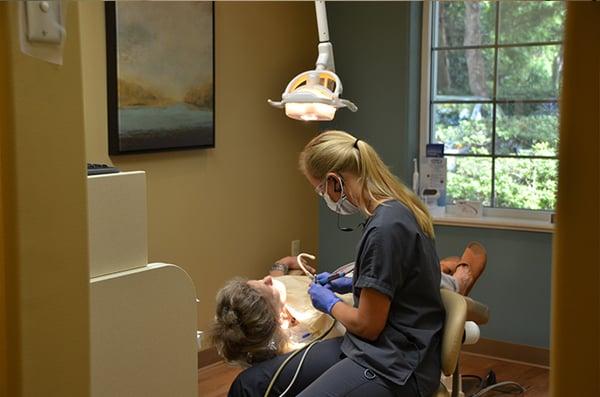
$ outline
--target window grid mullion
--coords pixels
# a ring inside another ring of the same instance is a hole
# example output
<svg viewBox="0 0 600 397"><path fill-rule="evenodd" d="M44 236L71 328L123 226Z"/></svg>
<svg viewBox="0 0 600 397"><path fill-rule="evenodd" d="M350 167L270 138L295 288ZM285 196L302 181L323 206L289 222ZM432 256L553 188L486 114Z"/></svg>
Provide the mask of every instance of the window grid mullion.
<svg viewBox="0 0 600 397"><path fill-rule="evenodd" d="M501 44L497 43L497 37L494 44L480 45L453 46L439 47L433 47L432 45L432 50L436 51L447 50L459 50L482 49L505 48L531 47L535 47L557 45L562 45L562 41L545 41L539 42L521 43Z"/></svg>
<svg viewBox="0 0 600 397"><path fill-rule="evenodd" d="M541 103L558 103L558 99L495 99L483 99L481 100L431 100L431 103L436 104L491 104L494 102L501 104L522 103L538 104Z"/></svg>
<svg viewBox="0 0 600 397"><path fill-rule="evenodd" d="M553 160L557 160L559 156L552 156L530 155L516 155L498 154L494 155L490 154L475 154L465 153L467 154L459 153L444 153L444 156L462 157L481 158L487 158L496 159L500 158L515 159L530 159Z"/></svg>
<svg viewBox="0 0 600 397"><path fill-rule="evenodd" d="M435 89L437 85L437 56L434 56L434 51L432 47L430 50L430 59L432 60L430 63L430 79L431 83L429 88L430 92L429 101L430 99L429 110L429 120L428 143L432 142L434 124L435 122L433 110L433 98L435 98ZM433 29L431 37L432 43L437 43L438 34L437 17L439 10L439 5L437 1L432 2L433 9L431 14L430 23Z"/></svg>
<svg viewBox="0 0 600 397"><path fill-rule="evenodd" d="M497 135L496 131L497 115L497 108L499 104L521 103L558 103L558 98L530 99L497 98L499 81L498 72L499 49L509 48L545 46L557 45L562 46L563 41L557 41L522 43L500 43L499 36L501 1L495 1L495 35L493 44L485 45L473 45L452 47L448 46L433 46L438 43L433 39L438 36L437 14L439 10L438 2L434 0L430 22L434 32L430 46L430 66L431 78L429 102L429 109L428 142L431 143L434 136L434 105L439 104L492 104L492 142L491 154L473 154L445 153L446 156L478 158L488 158L492 159L491 182L491 208L497 208L496 191L496 160L501 158L518 159L558 160L558 153L554 156L526 155L508 155L496 153L496 145ZM437 54L443 50L477 50L494 48L493 77L493 93L491 99L474 100L436 100L437 74Z"/></svg>
<svg viewBox="0 0 600 397"><path fill-rule="evenodd" d="M497 95L498 75L497 77L498 53L499 20L500 10L500 2L498 1L494 4L496 5L495 26L494 53L494 59L493 74L494 82L493 86L492 105L492 146L491 150L492 154L492 170L491 174L492 179L491 184L491 207L496 207L496 180L495 176L496 168L496 126L497 104L496 97L497 99Z"/></svg>

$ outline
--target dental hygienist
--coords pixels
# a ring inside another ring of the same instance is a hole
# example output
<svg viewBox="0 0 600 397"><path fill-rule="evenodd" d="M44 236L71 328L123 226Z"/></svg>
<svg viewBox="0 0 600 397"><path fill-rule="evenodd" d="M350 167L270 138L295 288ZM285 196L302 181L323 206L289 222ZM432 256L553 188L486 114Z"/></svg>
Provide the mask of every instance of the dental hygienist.
<svg viewBox="0 0 600 397"><path fill-rule="evenodd" d="M347 133L339 131L328 131L317 136L307 144L300 156L300 167L306 177L331 210L343 215L361 213L368 217L356 252L356 265L353 278L340 278L324 286L317 283L311 284L309 291L314 307L331 315L346 327L347 332L342 341L339 361L304 389L300 396L429 396L437 389L440 380L442 327L445 315L441 299L439 261L435 250L432 220L424 204L391 173L371 146ZM345 293L353 291L355 305L349 305L340 300L333 292ZM320 346L316 345L310 354L318 355ZM316 277L321 280L328 278L326 273Z"/></svg>

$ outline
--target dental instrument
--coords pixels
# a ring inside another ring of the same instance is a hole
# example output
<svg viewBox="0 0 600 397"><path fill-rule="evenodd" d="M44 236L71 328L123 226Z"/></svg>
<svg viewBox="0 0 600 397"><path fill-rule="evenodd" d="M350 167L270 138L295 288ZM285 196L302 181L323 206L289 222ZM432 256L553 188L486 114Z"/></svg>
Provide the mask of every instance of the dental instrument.
<svg viewBox="0 0 600 397"><path fill-rule="evenodd" d="M300 253L296 258L297 263L300 268L305 274L307 276L312 280L310 281L314 281L315 277L314 275L307 270L302 261L302 257L303 259L305 257L315 261L316 257L314 255L306 253Z"/></svg>
<svg viewBox="0 0 600 397"><path fill-rule="evenodd" d="M322 285L325 285L337 279L345 276L346 275L342 272L338 273L331 274L327 279L326 279L319 283ZM316 278L315 279L316 281Z"/></svg>

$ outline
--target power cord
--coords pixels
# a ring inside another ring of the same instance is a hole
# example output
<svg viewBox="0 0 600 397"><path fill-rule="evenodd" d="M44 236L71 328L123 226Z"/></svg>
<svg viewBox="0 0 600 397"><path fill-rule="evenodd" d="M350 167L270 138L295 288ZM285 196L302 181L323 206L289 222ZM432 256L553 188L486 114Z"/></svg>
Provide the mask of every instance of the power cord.
<svg viewBox="0 0 600 397"><path fill-rule="evenodd" d="M337 321L334 318L332 325L321 335L315 340L308 345L301 348L295 351L288 356L279 367L273 376L265 392L264 397L268 397L277 379L283 370L286 366L291 360L291 359L304 350L306 350L301 359L295 374L290 383L285 390L279 397L282 397L291 388L297 377L302 366L304 360L308 352L314 345L318 343L328 335L336 325Z"/></svg>
<svg viewBox="0 0 600 397"><path fill-rule="evenodd" d="M466 374L461 376L462 385L463 391L465 395L469 396L471 395L467 393L472 393L477 392L487 386L484 379L482 377L475 375Z"/></svg>
<svg viewBox="0 0 600 397"><path fill-rule="evenodd" d="M299 373L305 359L310 349L316 345L316 342L309 344L302 356L294 375L287 388L283 391L279 397L283 397L290 390L296 379Z"/></svg>
<svg viewBox="0 0 600 397"><path fill-rule="evenodd" d="M509 386L515 387L516 391L504 392L502 394L507 394L518 395L523 394L527 390L522 386L515 382L509 381L500 382L489 386L472 395L471 397L481 397L488 392L502 387Z"/></svg>
<svg viewBox="0 0 600 397"><path fill-rule="evenodd" d="M514 389L509 391L503 390L502 392L505 396L506 394L513 395L518 395L522 394L527 390L522 386L515 382L509 381L497 382L496 374L491 369L485 379L483 379L476 375L463 375L462 378L473 378L479 380L479 385L476 392L469 397L483 397L487 393L491 391L499 389L505 387L513 387Z"/></svg>

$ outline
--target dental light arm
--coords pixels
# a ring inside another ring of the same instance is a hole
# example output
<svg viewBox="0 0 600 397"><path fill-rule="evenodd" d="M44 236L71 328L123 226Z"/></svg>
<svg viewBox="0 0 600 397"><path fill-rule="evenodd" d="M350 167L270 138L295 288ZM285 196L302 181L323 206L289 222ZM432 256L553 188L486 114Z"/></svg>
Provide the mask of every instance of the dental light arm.
<svg viewBox="0 0 600 397"><path fill-rule="evenodd" d="M273 101L269 99L268 103L277 108L284 108L287 116L294 119L303 120L329 121L333 119L338 108L346 107L354 112L358 109L356 105L349 101L341 98L342 86L340 79L335 73L335 68L332 45L329 41L329 36L325 4L324 0L315 0L315 6L319 37L318 54L315 69L301 73L292 79L283 93L281 101Z"/></svg>
<svg viewBox="0 0 600 397"><path fill-rule="evenodd" d="M329 36L327 16L325 2L324 0L315 0L315 8L318 28L319 40L321 42L329 42Z"/></svg>

